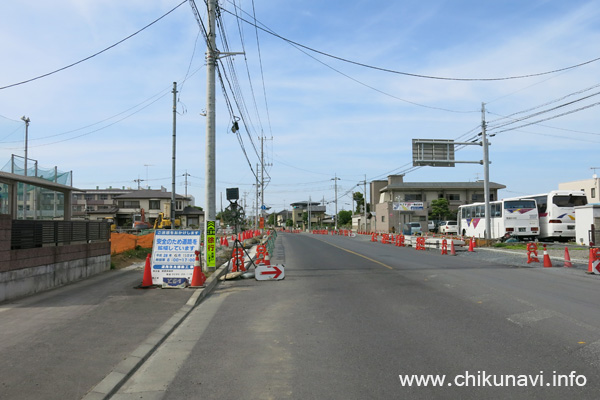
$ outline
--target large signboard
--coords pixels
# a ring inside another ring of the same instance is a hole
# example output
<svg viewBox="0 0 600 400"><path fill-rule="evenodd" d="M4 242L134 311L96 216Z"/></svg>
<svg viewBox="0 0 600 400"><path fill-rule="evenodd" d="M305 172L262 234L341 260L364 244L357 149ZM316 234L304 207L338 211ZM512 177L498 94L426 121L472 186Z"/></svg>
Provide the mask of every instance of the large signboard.
<svg viewBox="0 0 600 400"><path fill-rule="evenodd" d="M423 210L424 208L424 203L422 202L394 202L393 205L393 210L396 211L412 211Z"/></svg>
<svg viewBox="0 0 600 400"><path fill-rule="evenodd" d="M413 161L413 166L455 167L454 146L455 144L453 140L435 139L412 139Z"/></svg>
<svg viewBox="0 0 600 400"><path fill-rule="evenodd" d="M194 267L195 257L195 251L200 250L201 236L201 230L169 230L155 230L151 262L152 272L152 283L155 285L163 285L163 278L184 278L191 282Z"/></svg>

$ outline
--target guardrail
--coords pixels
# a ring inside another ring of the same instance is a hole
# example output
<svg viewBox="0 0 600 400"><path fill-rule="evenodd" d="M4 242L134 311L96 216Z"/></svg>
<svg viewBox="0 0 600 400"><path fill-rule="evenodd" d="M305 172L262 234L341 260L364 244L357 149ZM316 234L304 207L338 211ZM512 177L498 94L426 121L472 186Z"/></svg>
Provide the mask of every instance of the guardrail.
<svg viewBox="0 0 600 400"><path fill-rule="evenodd" d="M86 243L110 240L110 224L106 222L68 221L26 220L12 220L11 249L24 249L40 247L51 245L56 246L78 242L80 243L84 242Z"/></svg>

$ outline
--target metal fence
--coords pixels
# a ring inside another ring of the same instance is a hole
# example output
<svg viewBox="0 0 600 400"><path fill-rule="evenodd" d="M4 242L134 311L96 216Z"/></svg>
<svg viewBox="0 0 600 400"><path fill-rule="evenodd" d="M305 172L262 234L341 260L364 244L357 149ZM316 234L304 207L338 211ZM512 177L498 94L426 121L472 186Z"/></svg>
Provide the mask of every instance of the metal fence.
<svg viewBox="0 0 600 400"><path fill-rule="evenodd" d="M66 221L30 220L13 220L12 226L11 249L23 249L41 247L51 245L57 246L66 244L77 243L86 243L110 240L110 224L106 222Z"/></svg>

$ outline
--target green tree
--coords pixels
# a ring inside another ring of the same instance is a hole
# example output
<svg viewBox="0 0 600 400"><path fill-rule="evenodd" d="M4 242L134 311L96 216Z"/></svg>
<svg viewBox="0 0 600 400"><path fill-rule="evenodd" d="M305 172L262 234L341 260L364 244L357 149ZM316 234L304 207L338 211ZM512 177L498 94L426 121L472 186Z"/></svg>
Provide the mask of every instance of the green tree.
<svg viewBox="0 0 600 400"><path fill-rule="evenodd" d="M429 216L429 219L436 220L443 220L453 218L455 214L449 208L449 204L448 200L444 198L439 198L441 199L433 200L431 203L432 210Z"/></svg>
<svg viewBox="0 0 600 400"><path fill-rule="evenodd" d="M270 214L268 218L268 219L267 223L272 226L276 225L275 224L275 214Z"/></svg>
<svg viewBox="0 0 600 400"><path fill-rule="evenodd" d="M293 225L293 220L291 219L287 219L285 225L286 223L286 227L292 227Z"/></svg>
<svg viewBox="0 0 600 400"><path fill-rule="evenodd" d="M350 211L343 210L338 212L338 226L342 226L346 225L351 222L352 218L352 212Z"/></svg>
<svg viewBox="0 0 600 400"><path fill-rule="evenodd" d="M353 199L356 203L356 208L355 213L358 214L364 214L364 210L360 207L364 205L365 201L363 194L360 192L354 192L353 195ZM370 212L369 208L370 208L368 203L367 206L367 212Z"/></svg>

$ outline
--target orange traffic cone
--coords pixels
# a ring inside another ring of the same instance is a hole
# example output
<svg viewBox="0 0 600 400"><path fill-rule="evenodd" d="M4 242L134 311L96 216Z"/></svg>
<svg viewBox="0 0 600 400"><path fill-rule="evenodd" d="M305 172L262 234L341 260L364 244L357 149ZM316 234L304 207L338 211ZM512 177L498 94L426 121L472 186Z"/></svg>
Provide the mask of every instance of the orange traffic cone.
<svg viewBox="0 0 600 400"><path fill-rule="evenodd" d="M571 264L570 256L568 251L568 247L565 247L565 257L564 267L573 267L572 262Z"/></svg>
<svg viewBox="0 0 600 400"><path fill-rule="evenodd" d="M203 272L202 269L199 258L199 251L195 251L196 256L194 264L194 268L191 282L190 287L203 287L206 280L206 277Z"/></svg>
<svg viewBox="0 0 600 400"><path fill-rule="evenodd" d="M450 255L455 256L456 256L456 253L454 243L452 239L450 240L451 246L451 250Z"/></svg>
<svg viewBox="0 0 600 400"><path fill-rule="evenodd" d="M547 252L546 245L544 245L543 262L543 266L547 268L550 267L552 267L552 265L551 261Z"/></svg>
<svg viewBox="0 0 600 400"><path fill-rule="evenodd" d="M153 285L152 280L151 262L150 260L151 256L149 253L146 258L144 273L142 283L140 287L145 288L151 287Z"/></svg>
<svg viewBox="0 0 600 400"><path fill-rule="evenodd" d="M469 246L468 251L470 252L474 252L474 238L470 238Z"/></svg>

